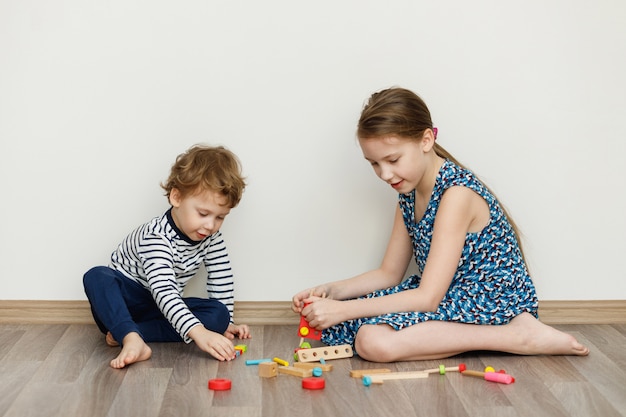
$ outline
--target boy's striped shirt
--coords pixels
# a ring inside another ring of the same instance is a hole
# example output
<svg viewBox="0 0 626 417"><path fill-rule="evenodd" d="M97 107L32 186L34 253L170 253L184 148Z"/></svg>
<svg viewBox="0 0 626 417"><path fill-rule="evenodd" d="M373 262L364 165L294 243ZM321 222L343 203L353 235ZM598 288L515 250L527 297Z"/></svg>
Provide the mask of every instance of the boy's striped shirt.
<svg viewBox="0 0 626 417"><path fill-rule="evenodd" d="M203 263L208 273L206 285L208 297L219 300L229 308L232 323L234 303L233 276L227 250L220 231L199 242L192 241L175 226L170 209L165 213L142 225L129 234L112 254L110 267L119 271L132 280L137 282L150 291L159 308L187 344L192 340L187 335L191 328L201 323L186 306L182 299L183 290L188 282L196 273Z"/></svg>

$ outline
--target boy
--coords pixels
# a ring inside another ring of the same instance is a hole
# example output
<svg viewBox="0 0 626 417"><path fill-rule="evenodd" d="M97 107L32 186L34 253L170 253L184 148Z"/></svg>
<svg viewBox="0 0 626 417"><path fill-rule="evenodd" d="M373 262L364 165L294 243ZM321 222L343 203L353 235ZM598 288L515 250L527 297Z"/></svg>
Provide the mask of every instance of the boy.
<svg viewBox="0 0 626 417"><path fill-rule="evenodd" d="M167 181L162 186L171 206L164 214L139 227L129 234L112 254L109 266L94 267L84 275L83 282L95 321L110 346L122 346L120 354L109 364L114 368L122 368L133 363L149 359L152 352L146 342L194 341L200 349L221 361L234 359L235 355L232 339L236 336L243 339L250 338L248 325L235 325L232 321L234 303L232 271L225 244L219 230L226 216L240 201L245 185L238 158L226 148L196 145L177 157ZM182 296L185 286L202 264L206 266L208 299Z"/></svg>

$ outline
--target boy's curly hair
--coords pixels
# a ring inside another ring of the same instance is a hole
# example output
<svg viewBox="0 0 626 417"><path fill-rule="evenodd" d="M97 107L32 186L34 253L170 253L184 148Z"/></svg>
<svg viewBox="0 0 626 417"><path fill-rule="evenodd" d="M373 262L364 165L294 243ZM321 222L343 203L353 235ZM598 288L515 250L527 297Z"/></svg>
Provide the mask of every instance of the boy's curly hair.
<svg viewBox="0 0 626 417"><path fill-rule="evenodd" d="M184 153L179 155L172 167L169 177L166 182L161 184L168 198L173 188L177 188L183 197L207 190L218 192L225 196L231 209L236 207L240 201L246 184L241 172L241 164L236 155L229 150L222 146L195 145Z"/></svg>

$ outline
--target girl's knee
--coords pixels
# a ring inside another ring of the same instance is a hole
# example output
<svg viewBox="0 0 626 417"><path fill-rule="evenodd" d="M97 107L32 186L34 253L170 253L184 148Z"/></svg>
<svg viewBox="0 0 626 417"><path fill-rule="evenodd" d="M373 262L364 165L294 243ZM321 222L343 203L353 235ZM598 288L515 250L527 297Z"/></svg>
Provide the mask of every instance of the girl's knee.
<svg viewBox="0 0 626 417"><path fill-rule="evenodd" d="M362 326L357 333L355 340L355 349L361 358L369 361L385 363L386 362L391 362L394 360L392 355L391 348L388 343L388 338L384 337L385 328L384 329L377 325L368 325L366 326Z"/></svg>

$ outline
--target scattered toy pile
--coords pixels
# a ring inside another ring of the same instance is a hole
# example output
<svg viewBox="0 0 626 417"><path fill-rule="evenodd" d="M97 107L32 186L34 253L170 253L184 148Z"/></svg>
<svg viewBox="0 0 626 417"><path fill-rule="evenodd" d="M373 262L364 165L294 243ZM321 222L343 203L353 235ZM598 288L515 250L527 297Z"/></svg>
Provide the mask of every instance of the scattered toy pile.
<svg viewBox="0 0 626 417"><path fill-rule="evenodd" d="M302 316L297 334L300 338L300 345L294 352L294 363L292 367L288 361L277 357L271 358L246 360L246 365L258 365L258 376L264 378L272 378L282 374L290 375L302 378L302 388L312 390L319 390L325 388L324 372L332 371L332 365L326 364L326 360L346 358L352 357L354 353L350 345L342 345L312 348L309 342L304 342L304 338L320 340L321 336L321 331L311 328ZM514 378L503 370L496 372L492 366L487 366L483 372L466 369L466 365L462 363L457 366L449 367L442 365L436 368L419 371L393 372L389 369L385 368L354 370L350 371L350 377L361 379L364 386L368 387L373 384L382 384L388 380L426 378L430 375L437 373L444 376L448 372L459 372L463 375L481 378L487 381L508 384L515 382ZM227 379L213 379L209 381L209 390L230 390L233 384ZM247 345L236 345L235 349L237 358L247 351Z"/></svg>

